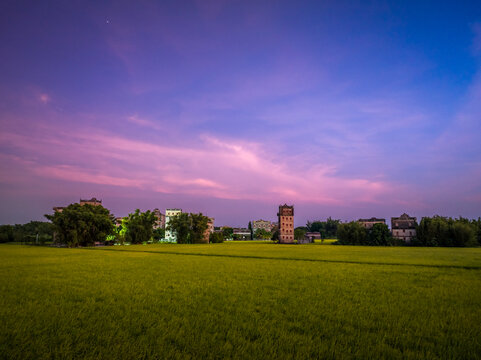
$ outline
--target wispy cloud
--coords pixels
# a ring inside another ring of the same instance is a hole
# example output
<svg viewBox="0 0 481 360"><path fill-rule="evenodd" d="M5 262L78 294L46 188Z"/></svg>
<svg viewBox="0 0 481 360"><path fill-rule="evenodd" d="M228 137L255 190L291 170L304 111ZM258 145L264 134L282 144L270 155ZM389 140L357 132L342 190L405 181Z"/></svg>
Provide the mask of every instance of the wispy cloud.
<svg viewBox="0 0 481 360"><path fill-rule="evenodd" d="M155 130L160 130L163 128L158 124L154 122L154 121L139 117L138 115L132 115L127 118L128 121L135 124L139 125L139 126L151 128Z"/></svg>
<svg viewBox="0 0 481 360"><path fill-rule="evenodd" d="M288 159L280 158L266 149L261 144L236 140L222 140L213 136L204 136L195 144L189 147L177 146L166 146L126 138L107 133L79 132L57 132L54 140L48 136L33 138L26 135L3 133L0 137L2 143L34 162L30 168L35 175L75 182L82 182L127 187L134 187L167 193L192 194L229 199L248 199L262 201L285 200L338 204L348 201L375 202L392 186L380 181L372 181L368 179L347 179L329 173L329 169L319 165L312 167L307 164L293 163Z"/></svg>

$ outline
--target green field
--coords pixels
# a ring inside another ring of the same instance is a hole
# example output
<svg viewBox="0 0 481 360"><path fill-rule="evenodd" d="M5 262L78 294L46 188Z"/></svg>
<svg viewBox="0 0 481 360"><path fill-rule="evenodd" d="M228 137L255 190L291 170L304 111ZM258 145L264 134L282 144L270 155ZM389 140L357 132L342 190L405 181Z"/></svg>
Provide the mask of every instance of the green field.
<svg viewBox="0 0 481 360"><path fill-rule="evenodd" d="M0 245L0 358L27 359L75 358L108 359L169 358L300 358L429 358L472 359L481 357L481 249L451 248L360 247L307 245L288 246L246 242L205 245L147 245L84 249L75 249Z"/></svg>

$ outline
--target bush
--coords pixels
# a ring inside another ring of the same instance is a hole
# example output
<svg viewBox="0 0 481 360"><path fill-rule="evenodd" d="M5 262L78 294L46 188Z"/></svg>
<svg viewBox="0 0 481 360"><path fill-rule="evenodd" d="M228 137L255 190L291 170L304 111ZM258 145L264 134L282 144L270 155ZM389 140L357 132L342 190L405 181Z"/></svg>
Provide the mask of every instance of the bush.
<svg viewBox="0 0 481 360"><path fill-rule="evenodd" d="M212 243L222 243L224 242L224 238L223 233L219 232L214 232L210 234L209 238L209 242Z"/></svg>

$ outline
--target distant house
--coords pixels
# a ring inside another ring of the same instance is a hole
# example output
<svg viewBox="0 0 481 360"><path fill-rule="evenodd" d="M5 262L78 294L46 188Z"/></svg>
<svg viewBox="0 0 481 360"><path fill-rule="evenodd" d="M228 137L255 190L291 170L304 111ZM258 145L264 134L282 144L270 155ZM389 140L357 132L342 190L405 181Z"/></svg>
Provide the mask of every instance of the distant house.
<svg viewBox="0 0 481 360"><path fill-rule="evenodd" d="M233 231L233 237L241 240L250 240L251 234L250 230L246 228L234 228Z"/></svg>
<svg viewBox="0 0 481 360"><path fill-rule="evenodd" d="M102 200L97 199L94 197L90 199L80 199L80 205L84 205L89 204L87 205L97 206L102 205Z"/></svg>
<svg viewBox="0 0 481 360"><path fill-rule="evenodd" d="M173 232L168 229L168 225L169 223L171 218L178 215L182 213L182 209L166 209L165 218L165 225L166 229L165 234L165 241L169 242L173 242L176 243L177 241L176 234L172 233Z"/></svg>
<svg viewBox="0 0 481 360"><path fill-rule="evenodd" d="M369 219L359 219L358 222L360 224L367 229L369 229L373 227L373 225L378 223L382 224L386 224L386 220L382 218L377 218L373 217Z"/></svg>
<svg viewBox="0 0 481 360"><path fill-rule="evenodd" d="M166 217L163 213L159 212L161 211L157 208L153 210L153 213L156 219L156 220L153 227L155 229L161 228L164 229L165 227L166 221Z"/></svg>
<svg viewBox="0 0 481 360"><path fill-rule="evenodd" d="M411 242L412 238L416 236L416 231L417 221L416 217L411 217L405 213L398 217L391 217L391 223L392 237L400 239L406 242Z"/></svg>
<svg viewBox="0 0 481 360"><path fill-rule="evenodd" d="M256 230L261 229L265 230L269 232L272 231L272 230L275 225L276 224L270 221L259 219L261 220L256 220L252 221L252 225L253 233L257 232L256 231Z"/></svg>
<svg viewBox="0 0 481 360"><path fill-rule="evenodd" d="M321 239L321 235L320 232L306 232L303 240L298 240L298 243L313 243L315 239Z"/></svg>
<svg viewBox="0 0 481 360"><path fill-rule="evenodd" d="M86 204L94 206L102 205L102 200L98 200L98 199L94 197L90 199L80 199L79 204L82 205L86 205ZM66 207L55 206L57 207L53 207L54 212L58 212L62 213L65 208Z"/></svg>
<svg viewBox="0 0 481 360"><path fill-rule="evenodd" d="M205 243L209 243L210 234L214 232L214 221L215 219L209 217L208 223L207 224L208 226L204 233L204 241Z"/></svg>

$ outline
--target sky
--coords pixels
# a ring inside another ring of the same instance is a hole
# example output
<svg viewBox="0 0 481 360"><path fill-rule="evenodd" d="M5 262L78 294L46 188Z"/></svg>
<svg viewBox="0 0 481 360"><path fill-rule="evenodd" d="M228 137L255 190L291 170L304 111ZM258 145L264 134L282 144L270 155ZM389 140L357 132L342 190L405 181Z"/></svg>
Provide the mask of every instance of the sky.
<svg viewBox="0 0 481 360"><path fill-rule="evenodd" d="M375 216L388 219L405 212L416 217L439 215L477 218L481 213L481 1L179 1L1 1L0 10L0 224L40 220L56 206L65 206L82 198L98 197L118 217L138 209L179 208L189 212L201 212L215 218L215 225L247 226L249 219L275 220L279 204L294 204L296 225L330 216L344 221Z"/></svg>

